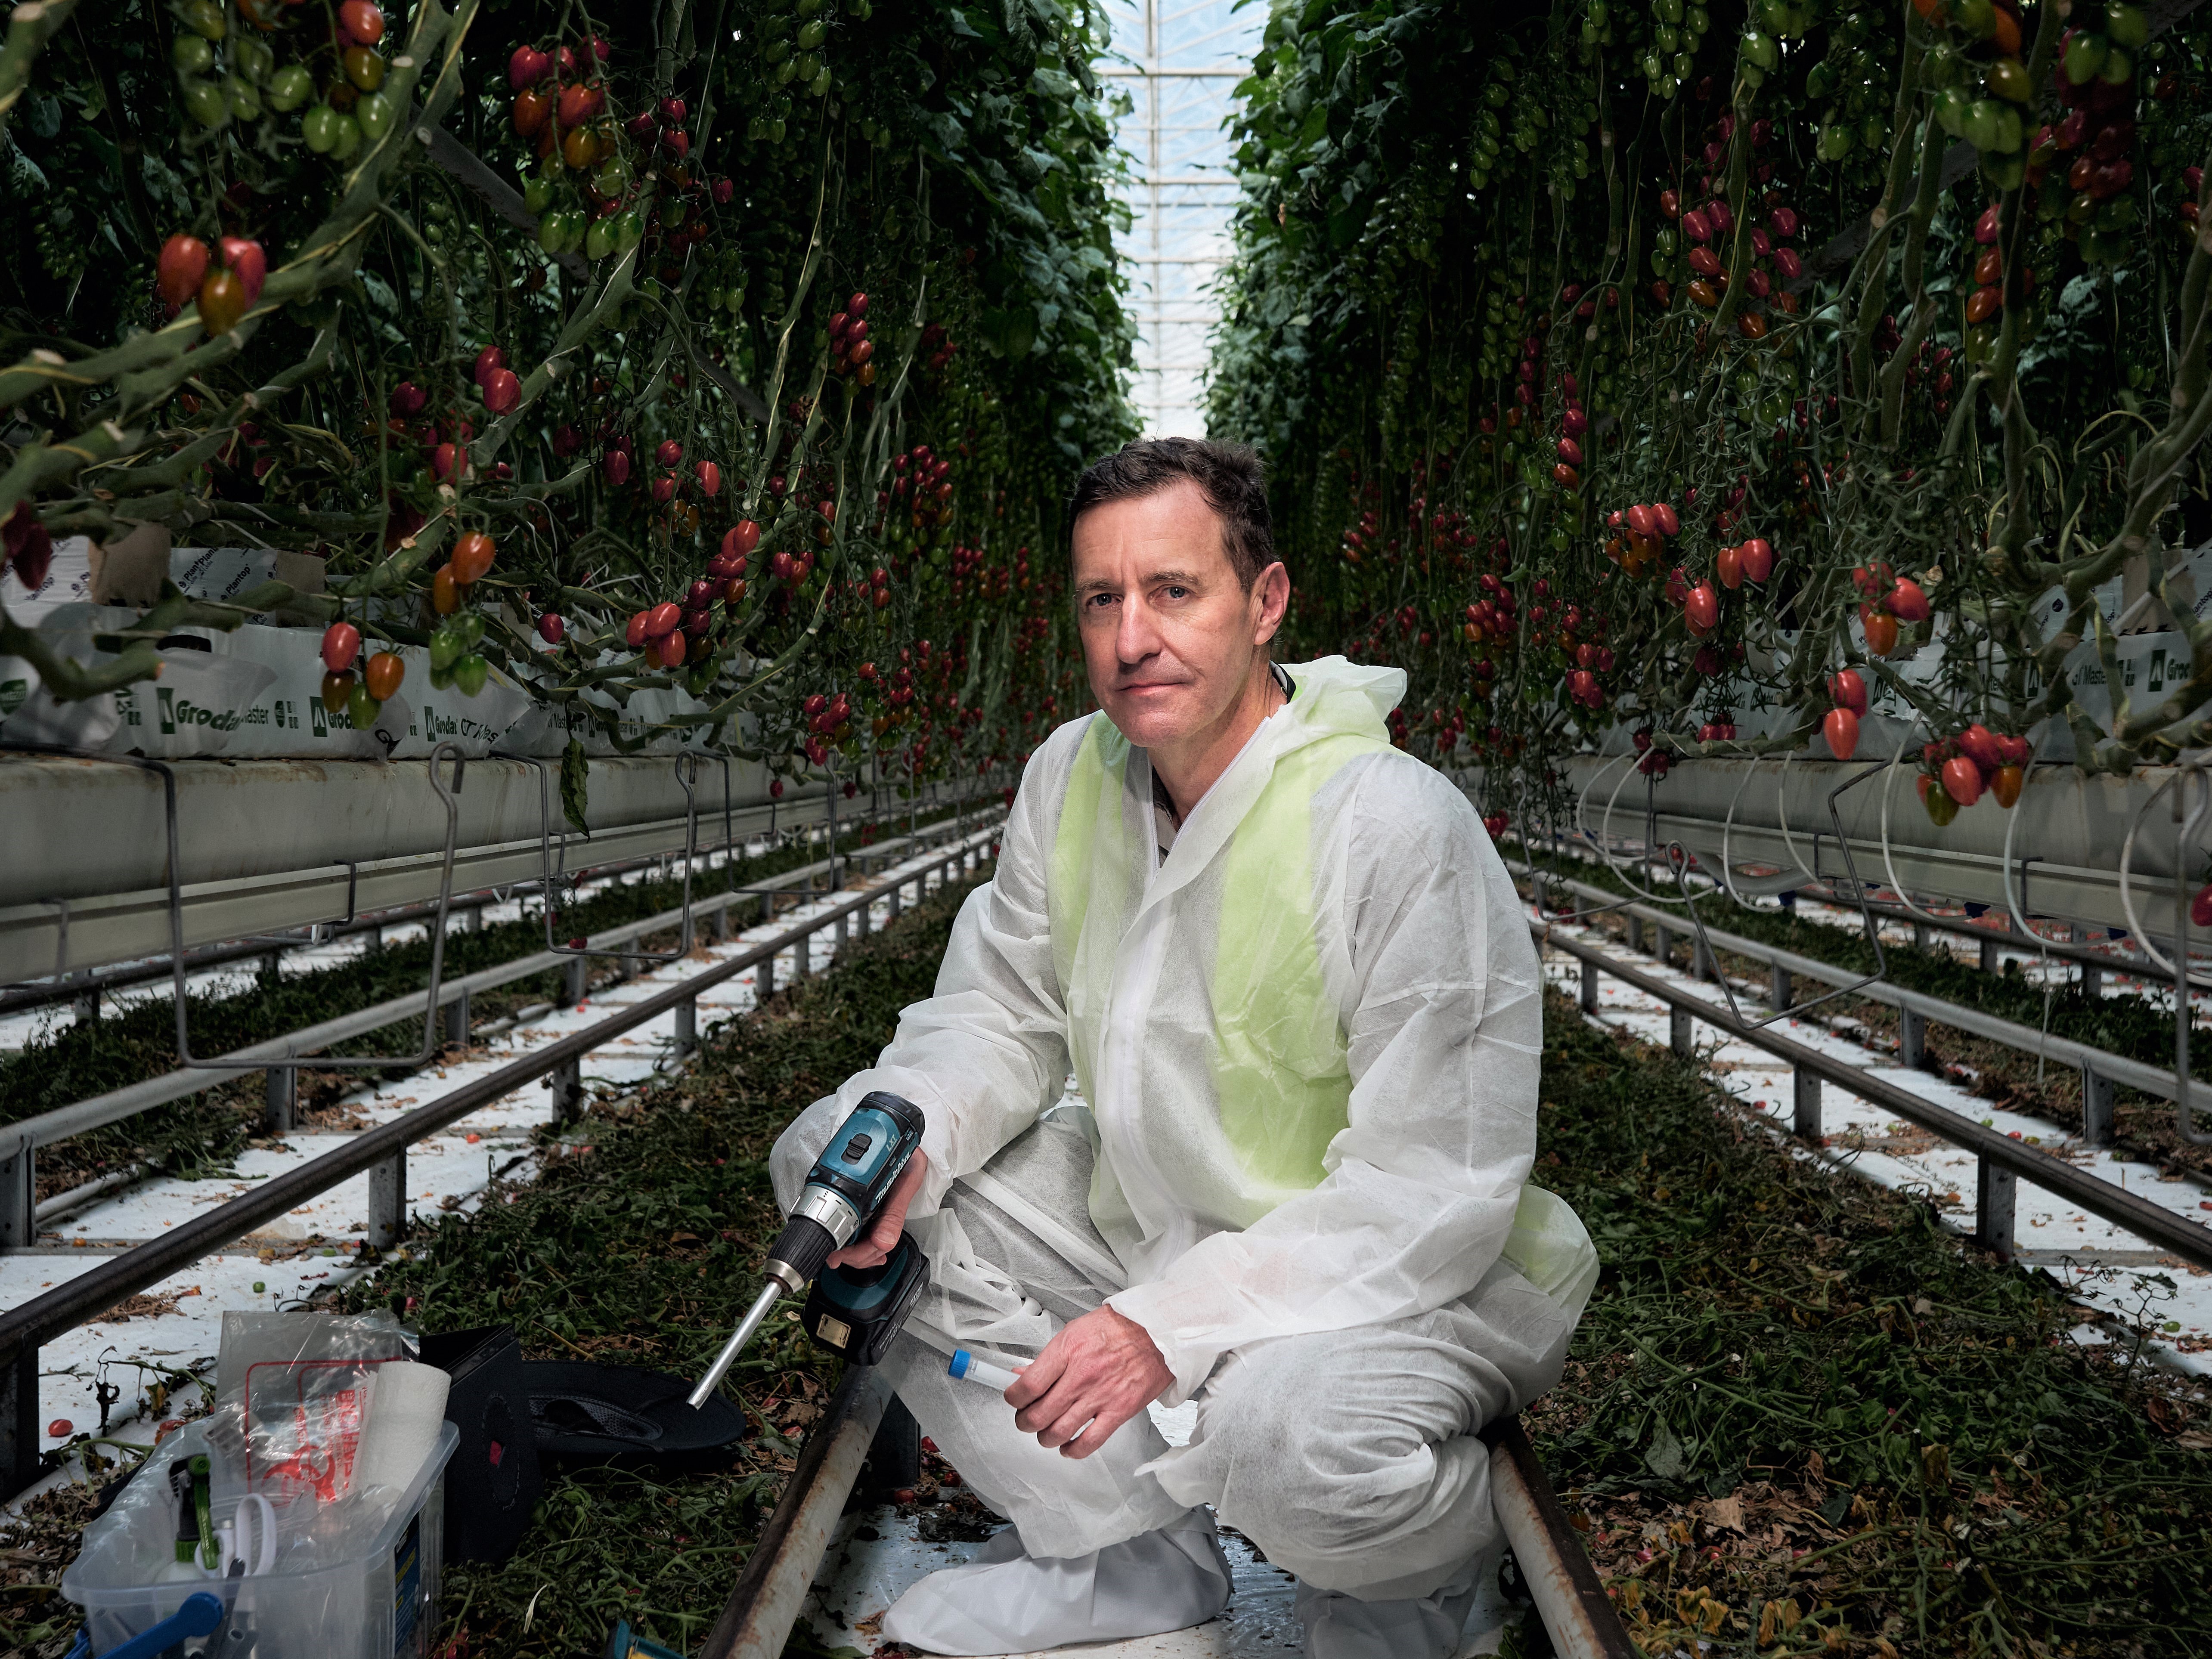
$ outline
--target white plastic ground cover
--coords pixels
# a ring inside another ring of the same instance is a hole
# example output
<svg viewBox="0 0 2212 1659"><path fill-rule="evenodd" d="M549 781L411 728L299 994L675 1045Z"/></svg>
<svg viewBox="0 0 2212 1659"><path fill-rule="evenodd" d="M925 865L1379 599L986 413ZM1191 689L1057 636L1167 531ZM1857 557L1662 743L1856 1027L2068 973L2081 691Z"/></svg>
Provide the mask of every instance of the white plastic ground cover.
<svg viewBox="0 0 2212 1659"><path fill-rule="evenodd" d="M904 1590L933 1571L967 1561L983 1546L978 1542L931 1542L921 1536L923 1512L882 1506L856 1510L842 1517L816 1576L803 1616L825 1644L873 1650L879 1617ZM1126 1641L1086 1644L1060 1651L1116 1659L1255 1659L1301 1650L1302 1639L1292 1607L1296 1580L1281 1569L1258 1558L1250 1541L1231 1532L1222 1538L1233 1575L1231 1600L1221 1615L1188 1630ZM1510 1609L1492 1577L1470 1613L1460 1659L1497 1652ZM1187 1444L1195 1420L1195 1401L1176 1408L1150 1407L1152 1418L1171 1445Z"/></svg>
<svg viewBox="0 0 2212 1659"><path fill-rule="evenodd" d="M2177 1370L2212 1376L2212 1273L2160 1252L2136 1234L2073 1207L2023 1178L2014 1198L2015 1249L2022 1263L2050 1271L2087 1310L2147 1335L2147 1350ZM2212 1192L2194 1180L2163 1176L2155 1166L2083 1145L2045 1120L1993 1108L1958 1083L1894 1061L1843 1034L1849 1024L1791 1018L1776 1027L1791 1039L1868 1071L1890 1084L2059 1156L2083 1170L2203 1225L2212 1221ZM1832 1084L1823 1088L1821 1160L1828 1166L1929 1200L1947 1224L1971 1237L1975 1218L1975 1158ZM1696 1042L1715 1083L1788 1133L1794 1097L1790 1068L1765 1051L1693 1023ZM1662 1047L1669 1042L1670 1012L1658 1000L1601 972L1597 1021ZM1638 956L1634 965L1725 1012L1717 990L1668 965ZM1581 962L1564 952L1546 952L1546 972L1557 988L1573 995L1580 984ZM1551 930L1621 955L1620 943L1599 931L1553 921ZM1737 998L1753 1013L1757 988L1738 981ZM2094 1329L2076 1331L2084 1340L2104 1340Z"/></svg>
<svg viewBox="0 0 2212 1659"><path fill-rule="evenodd" d="M362 1259L368 1176L347 1181L252 1236L161 1281L116 1311L129 1316L95 1321L58 1338L40 1350L40 1430L69 1425L49 1445L100 1427L99 1385L119 1389L106 1419L109 1435L133 1444L147 1444L173 1402L153 1410L157 1384L176 1395L179 1374L211 1377L225 1310L271 1311L358 1278L399 1254ZM345 1137L391 1121L556 1038L589 1025L851 896L851 888L818 897L724 943L705 942L684 962L656 968L573 1006L561 1006L472 1048L465 1061L356 1089L343 1098L349 1126L339 1133L292 1133L277 1146L241 1152L231 1175L196 1182L159 1176L95 1201L46 1231L33 1249L0 1254L0 1307L15 1308L134 1243L142 1243L337 1146ZM551 1121L550 1091L543 1080L509 1095L407 1149L407 1195L412 1214L471 1212L535 1172L531 1132ZM619 1091L641 1083L675 1059L672 1011L590 1052L580 1064L585 1087ZM757 969L702 991L697 1000L700 1036L753 1006ZM882 895L870 908L871 932L889 921L894 886L916 902L916 872L945 858L944 849L919 854L860 883ZM836 953L836 931L825 928L807 940L815 972L830 966ZM592 1126L584 1119L562 1137L563 1156L589 1156ZM82 1464L73 1457L22 1496L82 1477ZM774 985L788 985L798 965L795 949L773 959ZM942 884L939 871L923 878L926 891Z"/></svg>

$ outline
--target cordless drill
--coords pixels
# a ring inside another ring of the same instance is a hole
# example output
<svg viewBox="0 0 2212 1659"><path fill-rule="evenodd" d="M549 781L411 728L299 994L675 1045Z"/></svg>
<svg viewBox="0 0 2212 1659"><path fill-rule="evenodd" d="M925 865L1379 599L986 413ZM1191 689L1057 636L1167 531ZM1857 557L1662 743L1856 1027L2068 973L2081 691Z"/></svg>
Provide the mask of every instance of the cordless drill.
<svg viewBox="0 0 2212 1659"><path fill-rule="evenodd" d="M903 1235L888 1261L878 1267L823 1269L830 1256L872 1224L919 1146L926 1123L921 1109L898 1096L876 1091L864 1097L811 1169L801 1194L771 1250L764 1270L768 1282L689 1399L695 1410L710 1397L778 1299L814 1287L801 1319L810 1334L857 1363L875 1364L928 1279L927 1258Z"/></svg>

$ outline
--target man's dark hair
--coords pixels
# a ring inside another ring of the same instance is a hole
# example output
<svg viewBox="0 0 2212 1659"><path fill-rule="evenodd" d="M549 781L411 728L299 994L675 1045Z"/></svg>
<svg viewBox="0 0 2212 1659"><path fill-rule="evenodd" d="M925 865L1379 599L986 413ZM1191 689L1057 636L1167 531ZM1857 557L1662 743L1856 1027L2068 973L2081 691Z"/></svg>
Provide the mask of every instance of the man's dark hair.
<svg viewBox="0 0 2212 1659"><path fill-rule="evenodd" d="M1185 479L1195 483L1220 521L1224 550L1243 588L1249 592L1261 573L1276 560L1263 467L1256 453L1244 445L1177 437L1136 441L1091 464L1078 478L1068 504L1070 526L1086 511L1111 501L1148 496Z"/></svg>

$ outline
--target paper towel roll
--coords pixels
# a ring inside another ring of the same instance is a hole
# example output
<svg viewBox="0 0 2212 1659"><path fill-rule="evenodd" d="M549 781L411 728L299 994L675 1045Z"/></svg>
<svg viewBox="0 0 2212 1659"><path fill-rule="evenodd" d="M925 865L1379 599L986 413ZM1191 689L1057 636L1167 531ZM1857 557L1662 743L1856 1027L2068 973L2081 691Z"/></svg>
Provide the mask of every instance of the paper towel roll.
<svg viewBox="0 0 2212 1659"><path fill-rule="evenodd" d="M396 1360L376 1367L370 1401L359 1438L353 1468L352 1490L364 1493L384 1487L384 1502L394 1502L417 1474L434 1449L441 1431L451 1380L447 1373L434 1366Z"/></svg>

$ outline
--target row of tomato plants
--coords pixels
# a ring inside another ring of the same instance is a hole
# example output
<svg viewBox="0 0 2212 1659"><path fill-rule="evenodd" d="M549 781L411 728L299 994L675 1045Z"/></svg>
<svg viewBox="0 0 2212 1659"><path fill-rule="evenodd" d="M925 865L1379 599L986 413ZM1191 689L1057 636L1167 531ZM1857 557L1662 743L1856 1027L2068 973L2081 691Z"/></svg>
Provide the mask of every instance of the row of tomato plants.
<svg viewBox="0 0 2212 1659"><path fill-rule="evenodd" d="M1650 772L1688 756L1854 753L1870 702L1910 724L1929 814L1941 824L1987 793L2008 806L2036 756L2124 772L2206 742L2212 635L2172 580L2212 522L2201 461L2212 256L2197 229L2212 92L2206 31L2186 15L2163 32L2127 3L2022 9L2009 0L1925 0L1882 10L1837 0L1635 9L1575 0L1477 15L1425 0L1277 6L1243 95L1237 156L1247 191L1211 392L1213 427L1268 453L1283 535L1307 593L1292 623L1310 643L1403 662L1413 678L1397 738L1438 758L1486 764L1493 805L1556 804L1562 758L1626 726ZM2181 684L2132 702L2118 663L2118 625L2180 627ZM2121 577L2148 599L2118 619L2099 594ZM2109 712L2076 695L2092 679L2110 686Z"/></svg>
<svg viewBox="0 0 2212 1659"><path fill-rule="evenodd" d="M283 545L324 557L325 593L242 595L232 608L170 597L102 641L112 655L74 665L16 618L0 618L0 649L30 658L60 696L89 696L158 672L157 639L183 623L227 626L282 598L325 613L325 702L360 724L404 680L401 644L428 645L433 679L473 696L496 669L563 714L576 787L588 727L623 748L675 732L795 770L935 778L1024 752L1076 684L1048 548L1074 468L1130 433L1121 382L1133 336L1110 248L1111 134L1090 68L1102 26L1043 1L984 9L940 0L747 0L646 21L573 4L319 7L281 0L185 0L146 19L48 6L0 63L0 122L29 165L87 185L4 207L26 234L0 268L0 404L17 417L0 437L0 506L9 562L33 580L60 534L112 538L155 521L182 543ZM90 284L76 253L88 235L110 269Z"/></svg>

